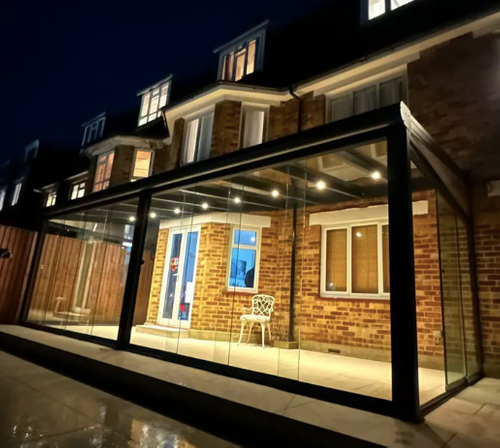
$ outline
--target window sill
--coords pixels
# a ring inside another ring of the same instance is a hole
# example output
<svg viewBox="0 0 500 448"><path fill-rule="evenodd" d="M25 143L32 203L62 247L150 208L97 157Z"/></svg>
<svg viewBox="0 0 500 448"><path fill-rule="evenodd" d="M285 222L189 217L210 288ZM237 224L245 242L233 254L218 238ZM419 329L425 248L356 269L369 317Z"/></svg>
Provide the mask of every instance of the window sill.
<svg viewBox="0 0 500 448"><path fill-rule="evenodd" d="M230 288L226 288L224 292L227 293L232 293L242 295L254 295L258 294L258 290L254 289L240 288L232 288L228 287Z"/></svg>
<svg viewBox="0 0 500 448"><path fill-rule="evenodd" d="M376 301L390 301L390 294L357 294L337 293L321 292L320 297L321 299L342 300L355 300Z"/></svg>

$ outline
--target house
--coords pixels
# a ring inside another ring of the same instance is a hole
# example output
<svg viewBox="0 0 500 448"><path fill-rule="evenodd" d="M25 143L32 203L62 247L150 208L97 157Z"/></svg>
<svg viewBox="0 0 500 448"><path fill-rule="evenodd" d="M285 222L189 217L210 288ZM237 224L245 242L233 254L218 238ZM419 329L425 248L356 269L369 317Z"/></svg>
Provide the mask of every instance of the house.
<svg viewBox="0 0 500 448"><path fill-rule="evenodd" d="M108 117L104 113L85 123L82 147L91 164L83 196L43 211L45 226L34 259L44 270L34 269L24 306L23 323L37 328L114 344L120 348L158 356L315 397L414 421L458 390L486 375L500 377L500 355L497 351L499 247L497 119L500 106L498 36L500 11L494 1L461 2L422 0L348 0L336 2L281 31L266 21L214 50L218 63L213 83L175 97L170 77L142 91L139 115L130 127L108 132Z"/></svg>

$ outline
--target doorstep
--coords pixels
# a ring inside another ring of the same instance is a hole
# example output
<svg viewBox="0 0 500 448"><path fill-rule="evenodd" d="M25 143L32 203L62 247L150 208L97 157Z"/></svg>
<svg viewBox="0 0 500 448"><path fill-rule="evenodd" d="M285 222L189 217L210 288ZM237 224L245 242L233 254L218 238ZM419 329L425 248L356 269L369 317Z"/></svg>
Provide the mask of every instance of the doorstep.
<svg viewBox="0 0 500 448"><path fill-rule="evenodd" d="M159 336L175 339L184 338L188 338L189 334L189 330L171 327L167 327L158 325L150 325L147 324L143 325L136 325L136 332L141 333Z"/></svg>
<svg viewBox="0 0 500 448"><path fill-rule="evenodd" d="M384 416L346 407L189 367L124 351L117 351L110 348L88 342L20 326L0 325L0 348L91 385L219 436L225 437L235 442L261 446L361 446L411 446L442 447L452 435L446 431L440 431L425 424L415 425Z"/></svg>

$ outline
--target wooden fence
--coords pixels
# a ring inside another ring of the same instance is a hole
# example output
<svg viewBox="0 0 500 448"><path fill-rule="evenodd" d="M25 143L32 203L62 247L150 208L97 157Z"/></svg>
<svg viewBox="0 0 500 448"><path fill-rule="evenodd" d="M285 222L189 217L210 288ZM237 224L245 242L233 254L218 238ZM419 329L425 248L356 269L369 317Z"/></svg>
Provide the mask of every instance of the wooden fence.
<svg viewBox="0 0 500 448"><path fill-rule="evenodd" d="M12 324L17 323L19 313L26 285L34 247L36 239L36 232L8 226L0 225L0 248L10 251L10 258L0 258L0 324Z"/></svg>

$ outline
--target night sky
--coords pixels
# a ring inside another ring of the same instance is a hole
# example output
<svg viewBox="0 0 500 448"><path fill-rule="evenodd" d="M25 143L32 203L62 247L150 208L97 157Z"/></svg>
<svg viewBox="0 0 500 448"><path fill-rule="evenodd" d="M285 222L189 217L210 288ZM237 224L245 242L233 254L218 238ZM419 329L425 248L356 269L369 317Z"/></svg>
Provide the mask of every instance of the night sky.
<svg viewBox="0 0 500 448"><path fill-rule="evenodd" d="M137 92L172 73L179 78L192 76L205 70L214 60L213 48L230 40L266 19L279 26L310 12L331 0L312 0L291 2L284 0L221 1L93 0L72 0L42 1L5 0L0 9L0 44L3 66L0 71L0 163L6 158L19 153L29 143L37 138L59 144L78 145L81 138L81 124L103 111L117 112L139 107Z"/></svg>

